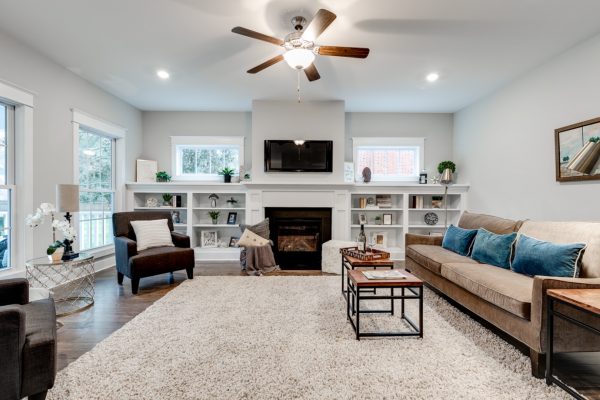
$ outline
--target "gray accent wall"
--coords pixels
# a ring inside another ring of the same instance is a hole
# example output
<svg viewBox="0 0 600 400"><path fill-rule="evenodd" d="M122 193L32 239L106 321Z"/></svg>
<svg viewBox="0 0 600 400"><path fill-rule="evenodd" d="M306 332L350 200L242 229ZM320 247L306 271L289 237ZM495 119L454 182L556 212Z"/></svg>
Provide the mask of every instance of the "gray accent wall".
<svg viewBox="0 0 600 400"><path fill-rule="evenodd" d="M35 94L34 121L33 173L34 177L34 205L38 205L42 202L55 202L55 184L73 182L73 152L72 107L123 127L127 129L126 144L126 180L133 180L135 171L135 159L140 155L142 147L142 118L139 110L88 82L72 72L5 34L0 33L1 60L0 65L0 79ZM34 255L39 256L45 254L46 247L51 241L50 223L46 223L34 230L33 245ZM23 221L14 221L19 229L27 229Z"/></svg>
<svg viewBox="0 0 600 400"><path fill-rule="evenodd" d="M600 221L600 208L598 202L600 191L600 181L560 183L555 180L555 154L554 129L600 116L600 75L597 70L600 63L600 35L579 45L538 67L492 95L466 108L455 114L454 137L454 151L461 181L470 183L469 206L471 210L499 215L504 217L546 220L575 220Z"/></svg>

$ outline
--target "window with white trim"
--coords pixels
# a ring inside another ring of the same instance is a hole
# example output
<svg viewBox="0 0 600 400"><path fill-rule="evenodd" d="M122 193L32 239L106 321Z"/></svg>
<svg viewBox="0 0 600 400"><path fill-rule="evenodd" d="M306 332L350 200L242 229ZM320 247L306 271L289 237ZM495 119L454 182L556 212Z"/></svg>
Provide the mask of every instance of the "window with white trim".
<svg viewBox="0 0 600 400"><path fill-rule="evenodd" d="M14 181L14 166L13 162L14 148L14 116L15 110L14 106L0 102L0 270L10 268L11 264L12 230L12 223L14 215L13 203L15 190Z"/></svg>
<svg viewBox="0 0 600 400"><path fill-rule="evenodd" d="M240 166L244 166L244 137L186 136L171 136L172 156L172 168L174 180L185 180L214 181L223 179L218 173L225 168L229 168L235 171L234 175L238 175Z"/></svg>
<svg viewBox="0 0 600 400"><path fill-rule="evenodd" d="M115 189L115 144L116 140L93 131L86 127L79 125L79 175L80 197L79 224L79 250L86 250L106 246L113 243L112 224L112 215L114 207Z"/></svg>
<svg viewBox="0 0 600 400"><path fill-rule="evenodd" d="M376 182L405 182L418 181L420 172L423 168L424 162L424 138L399 138L395 137L383 138L356 137L352 139L353 141L353 157L355 168L355 178L358 182L362 180L362 172L367 166L371 171L371 181Z"/></svg>

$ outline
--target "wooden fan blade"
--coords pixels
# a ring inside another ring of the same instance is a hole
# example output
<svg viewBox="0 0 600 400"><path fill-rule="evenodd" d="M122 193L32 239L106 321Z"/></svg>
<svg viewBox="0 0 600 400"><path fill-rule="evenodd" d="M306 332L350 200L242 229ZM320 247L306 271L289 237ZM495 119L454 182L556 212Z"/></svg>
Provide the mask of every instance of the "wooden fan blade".
<svg viewBox="0 0 600 400"><path fill-rule="evenodd" d="M313 62L312 64L305 68L304 71L309 81L314 81L320 79L320 75L317 70Z"/></svg>
<svg viewBox="0 0 600 400"><path fill-rule="evenodd" d="M316 14L308 26L304 30L302 35L302 39L314 42L327 28L336 18L335 14L329 11L324 9L320 9Z"/></svg>
<svg viewBox="0 0 600 400"><path fill-rule="evenodd" d="M238 26L232 29L232 32L235 33L252 38L268 42L277 45L283 45L284 41L280 39L270 36Z"/></svg>
<svg viewBox="0 0 600 400"><path fill-rule="evenodd" d="M347 47L329 46L320 46L318 50L319 55L330 56L348 57L357 58L366 58L369 54L370 50L367 48Z"/></svg>
<svg viewBox="0 0 600 400"><path fill-rule="evenodd" d="M246 73L255 74L279 62L283 60L284 59L283 55L278 55L247 71L248 72Z"/></svg>

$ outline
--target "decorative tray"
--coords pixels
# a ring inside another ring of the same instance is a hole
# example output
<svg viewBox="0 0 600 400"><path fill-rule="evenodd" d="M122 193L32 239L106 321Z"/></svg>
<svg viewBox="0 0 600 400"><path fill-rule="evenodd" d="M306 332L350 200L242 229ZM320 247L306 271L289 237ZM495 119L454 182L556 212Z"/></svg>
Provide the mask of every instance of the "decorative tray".
<svg viewBox="0 0 600 400"><path fill-rule="evenodd" d="M360 251L357 247L349 247L345 248L341 248L340 251L341 254L345 255L365 261L369 261L385 259L390 259L390 253L385 251L373 248L368 249L368 251L364 252Z"/></svg>

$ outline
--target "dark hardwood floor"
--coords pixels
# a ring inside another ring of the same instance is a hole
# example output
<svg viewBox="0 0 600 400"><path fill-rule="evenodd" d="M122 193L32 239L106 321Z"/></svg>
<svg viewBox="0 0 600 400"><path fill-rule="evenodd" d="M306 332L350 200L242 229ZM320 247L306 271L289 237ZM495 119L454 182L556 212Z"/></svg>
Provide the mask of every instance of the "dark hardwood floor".
<svg viewBox="0 0 600 400"><path fill-rule="evenodd" d="M173 275L174 281L171 285L168 274L142 279L138 295L132 295L130 281L126 278L122 287L117 284L116 271L112 268L97 273L95 288L95 305L81 312L59 318L63 325L58 331L58 369L62 369L142 312L153 303L175 288L186 279L185 271L177 272ZM563 355L556 364L560 377L590 399L600 399L600 354L596 353ZM201 265L195 268L194 276L242 276L238 263ZM320 275L321 271L309 270L298 270L294 271L282 271L277 275Z"/></svg>

